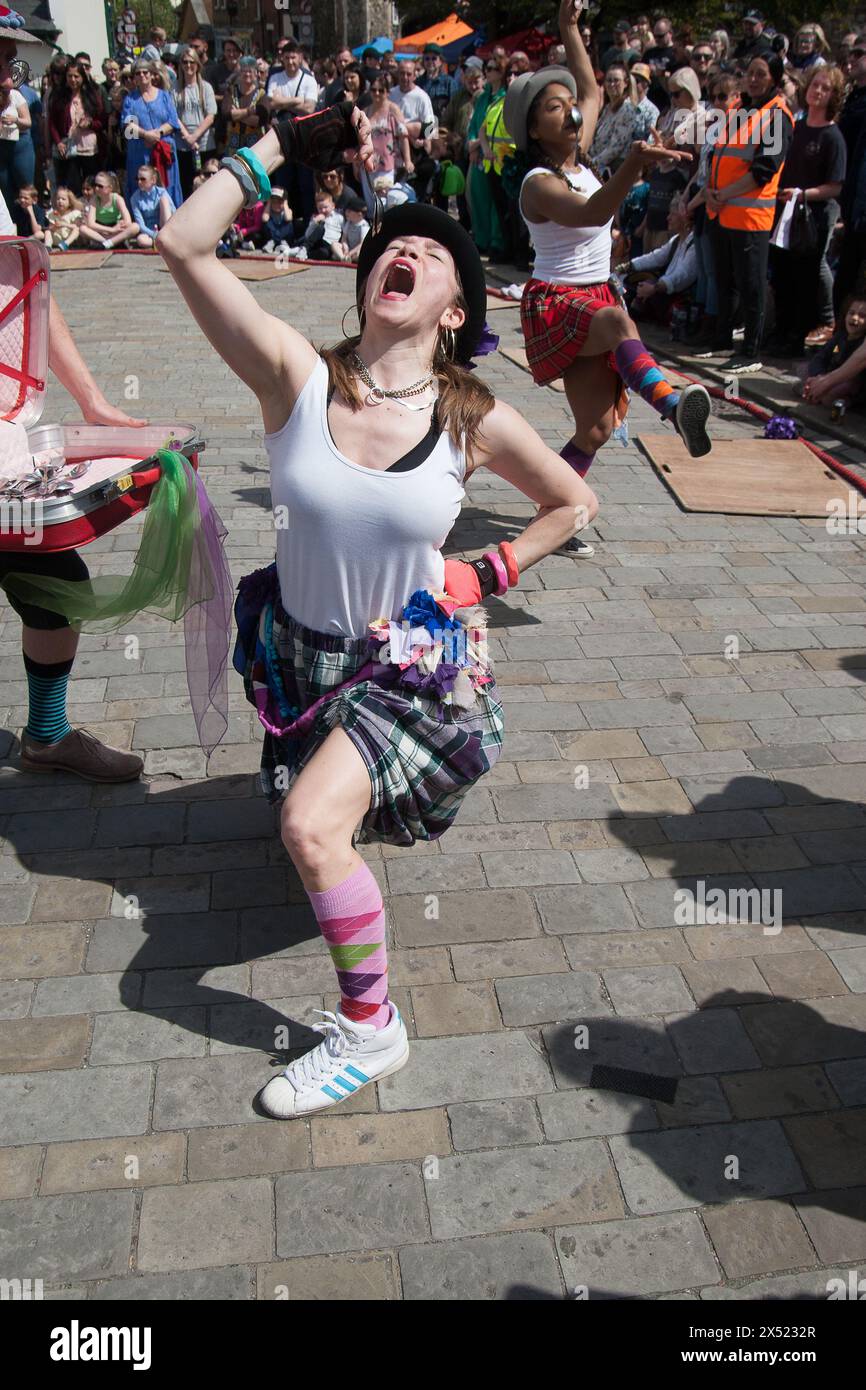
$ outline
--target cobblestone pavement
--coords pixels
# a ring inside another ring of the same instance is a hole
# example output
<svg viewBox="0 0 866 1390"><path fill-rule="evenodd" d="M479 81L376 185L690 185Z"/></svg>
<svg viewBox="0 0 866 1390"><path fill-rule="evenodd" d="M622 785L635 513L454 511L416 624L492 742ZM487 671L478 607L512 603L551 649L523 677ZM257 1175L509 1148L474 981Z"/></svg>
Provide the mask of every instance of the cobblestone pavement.
<svg viewBox="0 0 866 1390"><path fill-rule="evenodd" d="M275 1027L292 1021L291 1043L304 1043L313 1009L335 1005L333 970L255 783L258 726L233 674L231 731L206 770L187 711L182 634L151 618L116 638L85 638L72 685L72 714L101 736L146 755L143 783L112 789L21 774L13 758L25 700L15 618L3 608L2 725L0 903L0 1275L44 1279L47 1296L62 1298L568 1298L576 1290L678 1300L825 1295L827 1279L866 1260L866 839L862 800L866 737L865 539L829 536L821 523L683 514L635 446L608 445L591 474L601 500L592 559L547 558L505 602L492 600L497 672L508 714L504 756L441 843L364 852L389 902L392 990L415 1039L406 1069L311 1122L273 1123L255 1112L254 1096L271 1072ZM159 263L129 256L100 270L55 276L55 288L84 352L114 400L137 373L142 414L203 424L209 490L229 529L235 577L272 557L266 469L254 401L206 346ZM334 338L353 283L348 272L313 269L253 288L258 300L319 340ZM485 471L475 477L451 547L471 553L522 528L534 507ZM700 881L710 889L781 890L786 925L686 923L674 895ZM563 398L496 354L481 373L558 449L570 433ZM128 569L138 538L131 523L88 551L94 569ZM653 1097L598 1087L597 1064L643 1073ZM45 419L74 418L70 400L53 383ZM516 309L495 314L502 335L519 342ZM725 417L716 433L744 438L755 426ZM658 424L637 401L632 434Z"/></svg>

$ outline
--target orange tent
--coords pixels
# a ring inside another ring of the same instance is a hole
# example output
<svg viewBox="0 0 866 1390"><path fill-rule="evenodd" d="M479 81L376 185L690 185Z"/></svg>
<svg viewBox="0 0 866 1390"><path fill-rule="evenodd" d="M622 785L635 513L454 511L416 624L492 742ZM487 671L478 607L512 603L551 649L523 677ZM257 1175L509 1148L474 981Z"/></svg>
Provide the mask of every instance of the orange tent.
<svg viewBox="0 0 866 1390"><path fill-rule="evenodd" d="M422 51L425 44L436 43L443 47L473 34L473 28L460 20L456 14L452 13L445 19L424 30L397 40L394 46L396 52L407 52L416 53Z"/></svg>

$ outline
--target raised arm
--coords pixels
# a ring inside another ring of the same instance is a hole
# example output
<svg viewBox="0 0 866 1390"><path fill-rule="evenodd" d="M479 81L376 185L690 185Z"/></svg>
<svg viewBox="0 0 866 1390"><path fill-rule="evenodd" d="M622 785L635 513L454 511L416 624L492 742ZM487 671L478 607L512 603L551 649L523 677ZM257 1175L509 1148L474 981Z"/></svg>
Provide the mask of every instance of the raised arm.
<svg viewBox="0 0 866 1390"><path fill-rule="evenodd" d="M591 63L580 33L580 20L584 5L582 0L560 0L559 21L560 35L565 48L567 65L575 80L577 88L576 100L583 119L578 141L579 147L584 152L588 151L592 142L600 110L600 99L598 86Z"/></svg>
<svg viewBox="0 0 866 1390"><path fill-rule="evenodd" d="M592 489L562 458L544 443L536 432L514 408L500 400L485 418L479 433L479 466L484 466L513 485L540 508L536 517L512 543L518 566L523 571L553 551L591 521L598 513L598 501Z"/></svg>
<svg viewBox="0 0 866 1390"><path fill-rule="evenodd" d="M642 141L633 143L629 153L616 173L598 190L588 198L570 188L555 175L535 176L526 182L522 191L523 208L535 220L545 219L572 228L602 226L612 217L639 176L644 165L669 159L679 162L692 159L689 153L670 151L661 146Z"/></svg>
<svg viewBox="0 0 866 1390"><path fill-rule="evenodd" d="M233 174L223 169L203 184L184 202L160 233L155 244L203 333L230 368L259 398L266 430L272 432L282 428L317 358L314 348L300 333L262 309L250 291L214 254L221 236L243 208L243 194ZM271 130L253 148L269 173L283 163L277 133Z"/></svg>
<svg viewBox="0 0 866 1390"><path fill-rule="evenodd" d="M318 356L310 343L292 327L264 311L243 284L215 256L216 245L227 227L237 218L244 204L239 184L229 170L221 169L217 175L204 183L185 201L159 234L156 246L203 332L232 370L259 398L266 430L271 433L283 427ZM269 174L284 162L283 149L292 158L313 168L330 168L354 158L370 167L375 159L365 113L339 104L296 124L289 121L280 133L272 129L251 148Z"/></svg>

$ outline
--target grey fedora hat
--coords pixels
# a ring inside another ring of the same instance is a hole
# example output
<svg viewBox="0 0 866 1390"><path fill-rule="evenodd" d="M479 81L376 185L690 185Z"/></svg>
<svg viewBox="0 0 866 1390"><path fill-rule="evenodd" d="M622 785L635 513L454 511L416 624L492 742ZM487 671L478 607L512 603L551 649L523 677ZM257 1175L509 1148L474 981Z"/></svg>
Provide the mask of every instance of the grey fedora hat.
<svg viewBox="0 0 866 1390"><path fill-rule="evenodd" d="M529 109L538 94L547 86L553 83L563 84L570 90L572 97L576 97L576 82L570 71L563 67L548 66L534 72L525 73L512 80L505 97L504 108L504 117L506 129L519 150L525 151L527 147L527 121Z"/></svg>

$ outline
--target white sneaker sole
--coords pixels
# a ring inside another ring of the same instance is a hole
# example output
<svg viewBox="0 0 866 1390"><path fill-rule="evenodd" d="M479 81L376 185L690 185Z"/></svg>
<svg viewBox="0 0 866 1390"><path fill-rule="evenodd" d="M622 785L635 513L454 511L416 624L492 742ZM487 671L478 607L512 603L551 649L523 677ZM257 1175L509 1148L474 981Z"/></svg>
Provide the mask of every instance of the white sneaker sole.
<svg viewBox="0 0 866 1390"><path fill-rule="evenodd" d="M261 1100L262 1107L271 1118L281 1120L297 1118L302 1119L309 1115L333 1109L340 1104L342 1100L349 1100L361 1090L401 1070L409 1061L410 1049L407 1042L407 1048L403 1055L367 1082L359 1083L355 1090L337 1100L324 1096L321 1103L289 1115L274 1114Z"/></svg>

